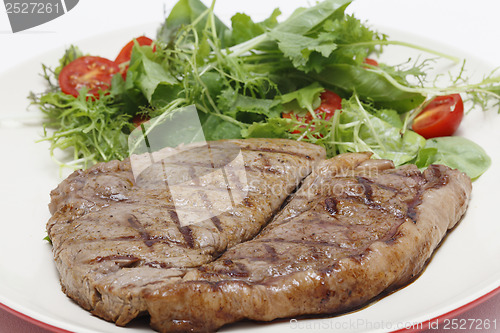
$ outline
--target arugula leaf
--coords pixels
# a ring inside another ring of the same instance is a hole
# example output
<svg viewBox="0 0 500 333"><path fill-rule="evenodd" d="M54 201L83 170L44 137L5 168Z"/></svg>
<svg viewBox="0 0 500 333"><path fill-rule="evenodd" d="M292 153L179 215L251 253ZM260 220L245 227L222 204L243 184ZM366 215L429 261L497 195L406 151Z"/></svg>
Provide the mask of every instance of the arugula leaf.
<svg viewBox="0 0 500 333"><path fill-rule="evenodd" d="M335 87L349 93L355 93L359 95L361 99L374 102L380 107L394 109L401 113L406 112L413 109L422 103L426 98L420 93L407 92L396 87L381 74L359 65L343 64L332 64L327 66L321 73L311 73L311 76L320 82L328 86Z"/></svg>
<svg viewBox="0 0 500 333"><path fill-rule="evenodd" d="M127 74L126 87L129 89L138 88L146 98L148 102L154 105L156 104L153 98L153 96L160 85L167 86L173 86L179 83L160 63L154 61L153 59L155 55L150 47L146 47L134 46L129 69L131 75Z"/></svg>
<svg viewBox="0 0 500 333"><path fill-rule="evenodd" d="M337 47L335 43L335 36L325 32L323 27L325 21L335 20L343 18L345 9L351 1L339 0L328 0L310 8L297 10L290 18L268 32L268 37L277 42L279 48L283 53L283 55L291 60L294 67L307 73L314 69L318 70L317 66L309 63L316 53L324 58L328 58Z"/></svg>
<svg viewBox="0 0 500 333"><path fill-rule="evenodd" d="M281 13L280 9L275 9L268 19L258 23L254 23L251 18L247 15L243 13L238 13L234 15L231 19L232 25L232 44L236 45L242 43L260 35L264 34L268 29L275 27L278 23L277 18Z"/></svg>
<svg viewBox="0 0 500 333"><path fill-rule="evenodd" d="M305 71L309 71L307 65L311 55L313 52L317 52L321 54L321 56L327 58L337 47L332 38L325 34L320 34L318 37L314 38L297 34L276 30L277 31L272 31L267 35L277 42L279 47L286 57L292 60L294 67Z"/></svg>
<svg viewBox="0 0 500 333"><path fill-rule="evenodd" d="M148 103L142 92L136 87L127 87L121 75L116 75L112 77L110 92L113 97L114 95L114 102L120 105L122 113L127 114L133 116L138 113L141 108Z"/></svg>
<svg viewBox="0 0 500 333"><path fill-rule="evenodd" d="M282 109L281 106L277 100L265 99L257 98L243 95L236 92L230 88L226 88L218 97L218 105L219 109L224 110L224 114L241 121L242 119L242 114L247 113L251 113L263 116L259 118L253 118L253 121L262 120L269 118L280 117Z"/></svg>

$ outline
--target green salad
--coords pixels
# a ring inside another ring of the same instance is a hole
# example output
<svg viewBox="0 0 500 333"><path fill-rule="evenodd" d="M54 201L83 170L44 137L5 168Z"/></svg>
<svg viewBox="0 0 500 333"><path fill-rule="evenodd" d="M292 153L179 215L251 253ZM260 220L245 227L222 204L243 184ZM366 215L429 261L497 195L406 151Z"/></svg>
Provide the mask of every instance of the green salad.
<svg viewBox="0 0 500 333"><path fill-rule="evenodd" d="M32 93L30 98L45 114L45 140L51 141L51 154L61 149L72 155L58 163L76 168L87 167L98 162L126 158L129 154L127 136L140 124L159 117L167 118L189 106L196 107L206 140L250 138L283 138L310 142L325 147L329 157L346 152L371 151L375 158L391 159L398 165L413 163L422 169L435 162L465 171L473 179L478 177L490 166L490 159L481 147L467 139L453 135L464 114L462 97L484 106L490 98L498 99L500 95L499 77L488 77L478 84L470 84L459 77L453 79L448 87L440 88L428 83L426 72L433 61L416 61L396 66L375 61L388 45L400 45L426 52L434 57L445 57L457 62L455 58L403 42L392 41L384 34L378 33L344 10L351 2L346 0L326 0L308 8L300 8L284 20L279 20L280 12L277 8L263 22L255 22L245 13L237 13L231 19L231 26L226 26L214 13L214 2L209 9L200 0L178 0L154 40L141 36L128 43L114 61L88 54L72 45L60 59L60 66L52 69L43 65L43 74L48 83L48 90L40 94Z"/></svg>

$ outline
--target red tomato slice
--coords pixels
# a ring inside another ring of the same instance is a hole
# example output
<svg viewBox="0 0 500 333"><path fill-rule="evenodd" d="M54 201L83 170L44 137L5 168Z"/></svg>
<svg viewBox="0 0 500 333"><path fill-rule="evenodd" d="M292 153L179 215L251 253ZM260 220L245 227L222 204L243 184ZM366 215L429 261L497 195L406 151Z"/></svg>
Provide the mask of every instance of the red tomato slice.
<svg viewBox="0 0 500 333"><path fill-rule="evenodd" d="M326 90L320 95L321 101L321 105L314 111L318 116L325 120L330 120L333 116L336 110L341 109L342 98L335 93L328 90ZM303 117L296 116L293 112L284 113L286 112L282 113L282 118L296 119L307 124L311 122L313 118L309 112ZM291 133L295 134L300 133L300 130L296 130Z"/></svg>
<svg viewBox="0 0 500 333"><path fill-rule="evenodd" d="M105 58L93 56L83 56L73 61L64 67L61 71L58 79L62 92L77 97L79 94L79 90L85 87L88 89L88 94L98 97L100 90L104 91L109 89L113 75L119 72L119 66L112 61Z"/></svg>
<svg viewBox="0 0 500 333"><path fill-rule="evenodd" d="M366 58L364 59L364 63L365 63L372 66L378 67L379 65L377 61L371 58Z"/></svg>
<svg viewBox="0 0 500 333"><path fill-rule="evenodd" d="M120 65L124 63L128 63L130 61L131 57L132 49L133 51L134 41L136 40L140 46L151 45L153 42L153 40L149 38L144 36L140 36L126 44L122 49L115 60L116 64ZM120 66L121 72L124 79L126 79L126 75L128 68L128 64L123 64L125 65Z"/></svg>
<svg viewBox="0 0 500 333"><path fill-rule="evenodd" d="M412 127L413 130L427 139L435 137L450 136L457 130L462 120L464 112L463 102L459 94L452 94L450 95L438 96L431 101L418 116L414 119Z"/></svg>

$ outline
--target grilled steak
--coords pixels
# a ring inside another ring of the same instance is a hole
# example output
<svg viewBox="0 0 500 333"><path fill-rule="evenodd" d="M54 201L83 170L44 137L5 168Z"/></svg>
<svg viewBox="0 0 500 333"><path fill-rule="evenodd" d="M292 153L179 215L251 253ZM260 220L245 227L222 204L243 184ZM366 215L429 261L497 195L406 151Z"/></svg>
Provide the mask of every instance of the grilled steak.
<svg viewBox="0 0 500 333"><path fill-rule="evenodd" d="M141 313L150 313L152 326L159 331L212 331L226 324L247 318L262 321L308 314L325 314L352 309L366 303L384 291L400 287L418 275L447 231L457 223L465 212L471 191L471 180L461 172L442 166L432 166L422 173L413 165L395 168L390 161L370 159L370 154L345 154L321 162L324 152L317 147L281 140L230 141L243 149L247 176L251 185L242 203L216 217L183 227L172 212L173 195L160 186L167 170L174 172L180 161L190 164L177 177L197 166L196 151L175 160L175 154L149 166L139 167L142 172L134 178L129 162L112 162L73 174L52 193L51 210L53 214L48 226L64 291L86 309L101 317L123 325ZM316 161L320 161L283 208L279 208ZM281 185L283 192L272 193L269 184ZM180 211L190 208L195 203L187 201ZM207 181L209 188L218 183Z"/></svg>
<svg viewBox="0 0 500 333"><path fill-rule="evenodd" d="M385 290L396 288L406 284L419 273L448 229L453 227L465 212L471 190L471 180L462 173L443 166L432 166L422 174L415 166L405 166L395 170L390 161L369 160L369 154L345 154L323 162L313 175L309 176L291 201L255 239L232 247L215 261L189 271L182 280L174 285L148 290L145 296L153 327L162 332L195 330L200 331L211 331L225 324L246 318L264 321L307 314L325 314L348 310L364 304Z"/></svg>
<svg viewBox="0 0 500 333"><path fill-rule="evenodd" d="M53 252L64 292L84 308L105 319L124 325L148 308L142 295L146 289L155 289L181 280L187 269L212 261L230 247L254 237L279 209L287 197L311 171L315 162L324 158L325 152L320 146L286 140L255 139L221 141L199 146L189 146L184 149L165 149L151 155L135 156L122 162L115 161L97 165L85 171L76 171L60 184L51 194L50 210L53 215L46 226L53 245ZM234 165L239 161L241 168Z"/></svg>

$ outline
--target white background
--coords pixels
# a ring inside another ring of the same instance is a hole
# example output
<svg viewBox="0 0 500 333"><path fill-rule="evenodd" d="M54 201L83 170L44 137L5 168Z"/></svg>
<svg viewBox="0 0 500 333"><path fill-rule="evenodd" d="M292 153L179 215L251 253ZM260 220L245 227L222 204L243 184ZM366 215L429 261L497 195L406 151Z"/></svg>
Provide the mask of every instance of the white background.
<svg viewBox="0 0 500 333"><path fill-rule="evenodd" d="M500 66L500 1L496 0L455 1L451 0L359 0L349 7L349 12L355 12L357 17L379 26L384 26L437 41L447 47L451 46L482 60L494 67ZM0 73L10 69L29 60L35 59L48 50L69 45L103 32L113 31L132 26L160 22L164 19L166 11L173 6L174 0L80 0L79 4L65 15L43 25L13 35L4 9L0 7ZM227 15L239 11L244 11L250 1L252 7L257 6L268 8L270 1L274 7L280 7L285 15L293 10L300 1L296 0L267 1L263 0L219 0L216 6L216 12ZM13 326L20 324L4 312L0 310L0 332L46 332L31 326ZM499 296L488 302L478 311L463 315L467 318L476 318L482 313L490 316L496 316L500 323ZM134 36L123 36L123 40L109 42L121 46ZM14 91L0 91L0 99ZM102 56L114 58L118 52L118 47L115 54L106 54ZM137 31L137 35L141 35L144 31ZM265 18L264 15L255 19Z"/></svg>
<svg viewBox="0 0 500 333"><path fill-rule="evenodd" d="M500 33L499 24L500 2L496 0L478 0L472 1L454 0L357 0L349 8L349 12L355 12L357 17L378 25L383 25L430 38L474 54L493 64L500 65ZM164 9L170 9L173 5L175 0L80 0L77 6L65 15L43 25L13 35L4 9L0 10L0 45L1 51L0 72L15 65L23 62L56 47L68 45L83 38L90 37L101 32L106 32L144 23L161 22L165 15ZM293 10L297 4L305 1L289 0L272 1L268 0L218 0L216 6L216 11L222 14L245 10L250 2L252 7L261 5L265 8L269 8L269 3L276 3L285 14Z"/></svg>

